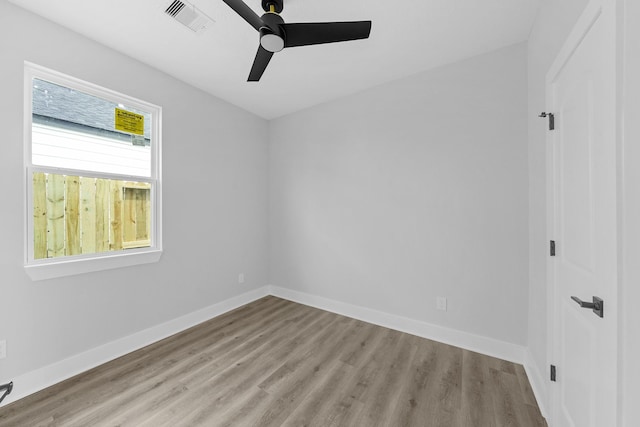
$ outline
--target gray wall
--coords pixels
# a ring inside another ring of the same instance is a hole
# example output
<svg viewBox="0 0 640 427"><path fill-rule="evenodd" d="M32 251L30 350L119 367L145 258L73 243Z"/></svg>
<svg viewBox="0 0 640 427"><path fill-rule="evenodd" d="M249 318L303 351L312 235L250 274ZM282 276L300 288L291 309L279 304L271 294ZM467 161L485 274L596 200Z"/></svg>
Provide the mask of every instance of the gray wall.
<svg viewBox="0 0 640 427"><path fill-rule="evenodd" d="M8 357L0 362L0 379L6 380L189 313L268 283L267 249L267 122L118 53L1 0L0 5L0 54L1 60L0 139L0 181L3 186L0 216L0 339L7 339ZM32 283L23 270L24 178L23 165L23 64L25 60L33 62L144 100L163 106L164 253L159 263ZM237 285L238 272L246 273L246 284Z"/></svg>
<svg viewBox="0 0 640 427"><path fill-rule="evenodd" d="M270 122L270 280L274 285L521 345L527 341L528 247L527 218L528 212L526 68L526 44L520 44L396 81ZM448 297L448 312L436 311L436 296Z"/></svg>

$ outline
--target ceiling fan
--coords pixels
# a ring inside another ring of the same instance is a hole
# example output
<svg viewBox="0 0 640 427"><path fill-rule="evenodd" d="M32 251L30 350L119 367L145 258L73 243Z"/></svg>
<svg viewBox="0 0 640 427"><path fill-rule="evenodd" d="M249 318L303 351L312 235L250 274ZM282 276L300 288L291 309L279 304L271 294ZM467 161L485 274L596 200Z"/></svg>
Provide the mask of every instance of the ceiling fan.
<svg viewBox="0 0 640 427"><path fill-rule="evenodd" d="M247 81L259 81L274 53L280 51L284 48L347 41L368 38L371 30L371 21L338 22L306 23L285 23L280 14L283 9L283 0L262 0L262 8L267 12L260 17L245 3L241 0L222 0L239 15L258 31L260 35L260 44Z"/></svg>

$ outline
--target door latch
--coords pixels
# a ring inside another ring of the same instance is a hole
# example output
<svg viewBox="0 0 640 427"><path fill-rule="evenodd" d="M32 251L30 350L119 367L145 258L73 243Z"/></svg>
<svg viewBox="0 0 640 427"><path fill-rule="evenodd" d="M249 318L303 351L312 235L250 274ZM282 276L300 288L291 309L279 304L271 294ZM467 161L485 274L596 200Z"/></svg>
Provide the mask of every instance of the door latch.
<svg viewBox="0 0 640 427"><path fill-rule="evenodd" d="M600 298L595 296L591 297L593 302L588 302L580 300L577 296L571 296L571 299L580 305L580 307L589 309L590 307L594 313L600 317L603 318L604 305L604 301Z"/></svg>

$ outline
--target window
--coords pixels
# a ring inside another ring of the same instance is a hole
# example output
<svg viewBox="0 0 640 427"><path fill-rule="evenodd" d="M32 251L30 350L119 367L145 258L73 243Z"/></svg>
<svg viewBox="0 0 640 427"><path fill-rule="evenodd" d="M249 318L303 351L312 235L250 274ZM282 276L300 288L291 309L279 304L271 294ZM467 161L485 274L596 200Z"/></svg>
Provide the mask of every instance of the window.
<svg viewBox="0 0 640 427"><path fill-rule="evenodd" d="M82 273L158 261L161 252L160 133L161 108L156 106L32 64L26 63L25 68L25 155L27 225L25 251L25 268L34 280Z"/></svg>

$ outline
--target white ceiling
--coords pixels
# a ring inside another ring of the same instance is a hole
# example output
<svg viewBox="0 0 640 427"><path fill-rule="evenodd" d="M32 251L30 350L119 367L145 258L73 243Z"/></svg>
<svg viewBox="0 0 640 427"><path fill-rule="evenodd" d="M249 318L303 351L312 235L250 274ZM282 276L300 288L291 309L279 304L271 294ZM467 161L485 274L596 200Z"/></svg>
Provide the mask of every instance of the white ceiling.
<svg viewBox="0 0 640 427"><path fill-rule="evenodd" d="M282 16L286 22L306 22L372 20L372 27L370 39L339 43L291 48L275 54L260 82L246 82L258 45L258 33L221 0L188 0L216 21L198 35L163 13L172 0L9 0L13 3L150 65L203 90L265 118L270 119L412 74L526 40L535 17L539 0L410 0L394 1L372 0L285 0ZM262 15L260 0L244 0L257 14Z"/></svg>

